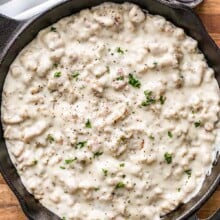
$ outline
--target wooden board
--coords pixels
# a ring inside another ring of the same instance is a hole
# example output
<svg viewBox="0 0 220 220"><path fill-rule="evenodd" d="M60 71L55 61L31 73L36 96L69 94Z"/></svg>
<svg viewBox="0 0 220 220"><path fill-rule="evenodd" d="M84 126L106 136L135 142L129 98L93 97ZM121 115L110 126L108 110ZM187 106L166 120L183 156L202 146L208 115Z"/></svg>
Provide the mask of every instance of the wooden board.
<svg viewBox="0 0 220 220"><path fill-rule="evenodd" d="M205 25L208 31L215 41L220 47L220 0L205 0L203 4L196 9L197 13L199 14ZM0 220L24 220L26 219L19 205L17 200L1 176L0 177ZM220 186L209 200L200 210L197 215L202 219L206 218L215 212L220 206Z"/></svg>

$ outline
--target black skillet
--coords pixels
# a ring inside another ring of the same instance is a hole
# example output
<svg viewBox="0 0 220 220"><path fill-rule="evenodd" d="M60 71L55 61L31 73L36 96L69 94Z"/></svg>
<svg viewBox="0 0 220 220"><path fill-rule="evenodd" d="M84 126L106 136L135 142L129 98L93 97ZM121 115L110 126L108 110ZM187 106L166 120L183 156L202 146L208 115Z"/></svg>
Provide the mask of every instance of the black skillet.
<svg viewBox="0 0 220 220"><path fill-rule="evenodd" d="M2 92L4 81L10 65L21 50L25 46L33 39L40 30L48 26L62 18L78 12L82 9L91 7L99 4L105 2L104 0L67 0L67 1L54 7L39 15L27 20L19 21L13 20L7 17L0 15L0 91ZM131 2L135 3L153 14L160 14L178 26L183 28L187 34L191 36L199 42L199 48L205 55L210 66L214 68L219 85L220 85L220 51L214 42L210 37L204 27L197 15L190 9L178 3L169 3L162 0L132 0ZM24 187L9 157L3 136L2 124L0 127L0 170L4 178L17 197L25 214L29 219L38 220L58 220L59 218L45 208L30 195ZM203 205L216 189L220 182L220 159L217 159L213 168L211 175L207 177L200 192L188 203L180 206L168 215L164 217L164 220L181 220L185 219L194 220L198 220L195 214L198 209ZM220 220L220 212L219 209L209 220ZM122 0L113 0L113 2L121 3L125 2ZM181 0L185 2L190 0Z"/></svg>

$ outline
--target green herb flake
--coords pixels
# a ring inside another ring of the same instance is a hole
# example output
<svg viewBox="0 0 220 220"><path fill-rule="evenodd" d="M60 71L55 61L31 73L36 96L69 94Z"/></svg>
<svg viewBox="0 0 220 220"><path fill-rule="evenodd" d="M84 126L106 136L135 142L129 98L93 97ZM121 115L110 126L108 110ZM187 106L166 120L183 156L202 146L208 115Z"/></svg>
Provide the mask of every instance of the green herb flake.
<svg viewBox="0 0 220 220"><path fill-rule="evenodd" d="M58 63L54 63L53 66L55 68L57 68L59 64Z"/></svg>
<svg viewBox="0 0 220 220"><path fill-rule="evenodd" d="M37 160L33 160L32 163L33 167L34 166L38 164L38 161Z"/></svg>
<svg viewBox="0 0 220 220"><path fill-rule="evenodd" d="M66 220L66 217L62 217L62 220Z"/></svg>
<svg viewBox="0 0 220 220"><path fill-rule="evenodd" d="M66 159L65 162L66 164L70 164L77 160L76 156L74 159Z"/></svg>
<svg viewBox="0 0 220 220"><path fill-rule="evenodd" d="M98 151L94 153L93 154L94 158L97 157L101 156L103 153L103 152Z"/></svg>
<svg viewBox="0 0 220 220"><path fill-rule="evenodd" d="M66 167L62 166L60 166L60 169L66 169Z"/></svg>
<svg viewBox="0 0 220 220"><path fill-rule="evenodd" d="M168 131L168 135L171 139L173 137L173 133L172 135L171 131Z"/></svg>
<svg viewBox="0 0 220 220"><path fill-rule="evenodd" d="M124 51L119 47L117 47L116 50L119 54L123 55L124 53Z"/></svg>
<svg viewBox="0 0 220 220"><path fill-rule="evenodd" d="M124 76L120 76L116 78L117 81L121 81L124 80Z"/></svg>
<svg viewBox="0 0 220 220"><path fill-rule="evenodd" d="M108 175L108 170L104 169L102 169L102 171L105 177Z"/></svg>
<svg viewBox="0 0 220 220"><path fill-rule="evenodd" d="M87 143L87 141L82 141L77 143L75 148L78 149L78 148L81 149L84 147L85 147L85 146Z"/></svg>
<svg viewBox="0 0 220 220"><path fill-rule="evenodd" d="M158 62L154 61L153 63L155 67L158 65Z"/></svg>
<svg viewBox="0 0 220 220"><path fill-rule="evenodd" d="M132 86L136 88L140 88L141 84L139 80L135 78L132 74L129 74L129 79L128 83Z"/></svg>
<svg viewBox="0 0 220 220"><path fill-rule="evenodd" d="M192 170L190 169L188 169L183 172L185 173L189 176L187 177L190 178L192 174Z"/></svg>
<svg viewBox="0 0 220 220"><path fill-rule="evenodd" d="M163 105L165 103L166 99L166 98L162 96L161 95L159 100L161 105Z"/></svg>
<svg viewBox="0 0 220 220"><path fill-rule="evenodd" d="M154 140L156 138L152 135L151 135L148 137L152 140Z"/></svg>
<svg viewBox="0 0 220 220"><path fill-rule="evenodd" d="M92 128L92 125L89 119L88 119L85 124L85 127L88 128Z"/></svg>
<svg viewBox="0 0 220 220"><path fill-rule="evenodd" d="M106 66L107 72L109 75L110 71L110 67L108 66Z"/></svg>
<svg viewBox="0 0 220 220"><path fill-rule="evenodd" d="M155 104L156 102L156 100L153 96L153 92L151 91L146 90L145 92L144 90L144 94L146 98L147 99L140 104L145 107L151 105L151 104Z"/></svg>
<svg viewBox="0 0 220 220"><path fill-rule="evenodd" d="M118 182L115 187L117 189L124 188L125 187L125 183L121 182Z"/></svg>
<svg viewBox="0 0 220 220"><path fill-rule="evenodd" d="M181 190L181 188L178 188L177 191L180 192Z"/></svg>
<svg viewBox="0 0 220 220"><path fill-rule="evenodd" d="M172 154L171 154L167 152L164 154L164 159L166 160L167 164L171 164L172 162Z"/></svg>
<svg viewBox="0 0 220 220"><path fill-rule="evenodd" d="M54 32L58 32L57 31L56 27L52 26L51 25L50 31Z"/></svg>
<svg viewBox="0 0 220 220"><path fill-rule="evenodd" d="M47 140L50 144L54 142L55 141L54 137L50 134L49 135L48 133Z"/></svg>
<svg viewBox="0 0 220 220"><path fill-rule="evenodd" d="M81 74L77 71L74 71L72 74L72 78L78 79L78 76Z"/></svg>
<svg viewBox="0 0 220 220"><path fill-rule="evenodd" d="M125 163L119 163L121 164L118 166L123 167L125 166Z"/></svg>
<svg viewBox="0 0 220 220"><path fill-rule="evenodd" d="M101 189L99 187L95 187L94 190L95 191L99 191Z"/></svg>
<svg viewBox="0 0 220 220"><path fill-rule="evenodd" d="M59 78L61 76L61 72L55 72L54 75L54 77Z"/></svg>
<svg viewBox="0 0 220 220"><path fill-rule="evenodd" d="M148 90L145 90L144 93L145 97L147 98L151 97L153 92Z"/></svg>
<svg viewBox="0 0 220 220"><path fill-rule="evenodd" d="M194 122L195 129L196 128L201 127L202 124L201 121L196 121L198 122Z"/></svg>
<svg viewBox="0 0 220 220"><path fill-rule="evenodd" d="M122 178L125 178L127 176L124 174L123 173Z"/></svg>

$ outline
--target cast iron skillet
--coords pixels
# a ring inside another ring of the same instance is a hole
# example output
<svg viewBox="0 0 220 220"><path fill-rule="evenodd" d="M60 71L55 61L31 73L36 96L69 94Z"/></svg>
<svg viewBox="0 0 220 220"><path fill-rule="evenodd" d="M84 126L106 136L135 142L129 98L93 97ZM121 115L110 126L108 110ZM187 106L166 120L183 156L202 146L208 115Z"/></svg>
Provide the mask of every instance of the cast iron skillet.
<svg viewBox="0 0 220 220"><path fill-rule="evenodd" d="M21 21L16 21L0 15L0 92L2 93L4 81L10 65L15 58L24 46L26 46L36 35L40 30L48 26L62 18L68 16L81 10L82 9L94 6L106 1L103 0L67 0L66 2L52 8L41 14L36 16L29 20ZM131 2L135 3L153 14L159 14L165 17L173 23L180 27L184 28L187 34L191 36L199 42L199 47L205 55L210 66L214 68L219 85L220 85L220 50L209 36L197 15L190 9L182 5L178 4L167 3L162 0L131 0ZM38 220L58 220L59 218L45 208L30 195L24 187L9 157L3 136L2 124L0 127L0 170L4 178L19 200L24 212L29 219ZM168 215L164 217L164 220L180 220L187 219L194 220L198 219L194 214L212 194L220 183L220 159L217 159L213 168L211 175L207 177L200 192L188 203L182 205ZM209 219L216 220L220 220L220 211L219 211ZM121 3L125 2L122 0L111 0L114 2Z"/></svg>

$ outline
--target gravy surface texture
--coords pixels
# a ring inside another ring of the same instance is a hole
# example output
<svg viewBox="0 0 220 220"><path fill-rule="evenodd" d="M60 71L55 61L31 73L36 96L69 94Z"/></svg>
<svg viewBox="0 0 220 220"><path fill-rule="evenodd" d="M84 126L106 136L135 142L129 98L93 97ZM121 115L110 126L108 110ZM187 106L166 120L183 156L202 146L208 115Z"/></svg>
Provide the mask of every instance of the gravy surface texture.
<svg viewBox="0 0 220 220"><path fill-rule="evenodd" d="M218 130L216 125L219 119L219 88L212 69L208 66L203 54L199 51L196 41L185 34L183 30L175 26L160 16L144 13L138 6L128 3L120 4L106 3L62 19L55 24L39 32L38 36L22 50L11 66L4 85L2 108L2 119L7 147L11 158L27 190L47 208L62 218L68 220L107 220L111 219L120 220L130 219L156 220L173 210L180 204L186 202L196 195L201 187L206 175L210 172L216 152Z"/></svg>

